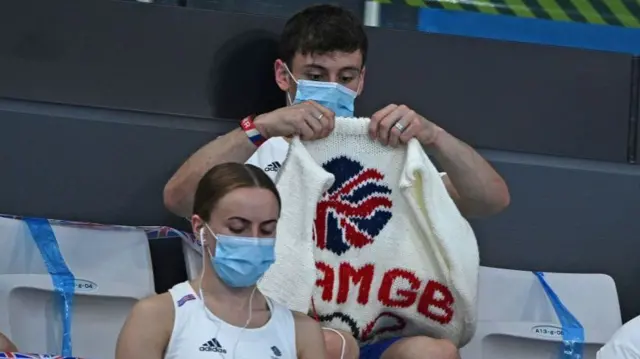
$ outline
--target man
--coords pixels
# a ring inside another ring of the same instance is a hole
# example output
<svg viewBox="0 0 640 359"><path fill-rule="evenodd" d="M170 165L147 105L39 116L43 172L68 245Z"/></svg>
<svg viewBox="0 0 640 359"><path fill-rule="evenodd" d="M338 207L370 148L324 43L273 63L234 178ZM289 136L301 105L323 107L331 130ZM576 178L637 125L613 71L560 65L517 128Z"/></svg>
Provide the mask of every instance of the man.
<svg viewBox="0 0 640 359"><path fill-rule="evenodd" d="M185 217L190 215L196 186L203 174L216 164L224 162L247 162L262 168L274 179L287 154L288 146L287 137L298 135L304 140L320 139L329 135L333 128L335 116L351 116L353 112L353 99L360 94L364 86L368 41L362 25L354 15L339 7L328 5L317 5L306 9L293 16L286 24L280 39L280 58L274 63L275 81L287 97L289 106L242 120L242 127L216 139L202 147L188 159L167 183L164 193L165 204L172 212ZM508 205L510 198L505 182L482 157L467 145L404 105L390 104L372 115L370 136L384 145L397 146L416 138L435 158L446 173L442 178L450 194L463 214L467 216L484 216L499 212ZM450 342L426 337L398 338L359 347L350 333L341 332L347 343L344 358L359 358L376 359L415 359L420 358L445 359L458 357L457 348ZM342 338L332 331L326 331L325 340L330 358L341 358Z"/></svg>

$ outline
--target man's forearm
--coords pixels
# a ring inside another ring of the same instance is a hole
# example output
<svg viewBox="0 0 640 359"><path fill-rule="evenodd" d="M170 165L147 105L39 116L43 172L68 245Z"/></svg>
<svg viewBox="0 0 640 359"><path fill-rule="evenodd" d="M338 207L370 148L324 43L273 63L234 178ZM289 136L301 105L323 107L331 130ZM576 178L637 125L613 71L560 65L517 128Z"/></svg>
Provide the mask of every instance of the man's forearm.
<svg viewBox="0 0 640 359"><path fill-rule="evenodd" d="M193 200L198 183L207 171L219 163L232 162L244 163L251 157L256 150L255 145L250 142L242 129L237 129L210 142L201 148L196 152L182 165L165 186L163 195L165 206L174 213L180 216L187 217L191 215L193 204Z"/></svg>
<svg viewBox="0 0 640 359"><path fill-rule="evenodd" d="M435 141L430 147L430 151L442 167L458 195L457 203L461 211L467 216L484 216L494 214L501 211L509 204L510 198L507 186L502 178L487 161L482 158L474 149L441 129Z"/></svg>

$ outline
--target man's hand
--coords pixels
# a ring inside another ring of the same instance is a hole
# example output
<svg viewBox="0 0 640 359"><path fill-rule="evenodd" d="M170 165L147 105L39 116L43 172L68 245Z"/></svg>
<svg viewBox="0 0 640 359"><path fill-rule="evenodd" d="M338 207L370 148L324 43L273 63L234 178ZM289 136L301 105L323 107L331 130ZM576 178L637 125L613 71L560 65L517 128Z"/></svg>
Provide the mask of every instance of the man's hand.
<svg viewBox="0 0 640 359"><path fill-rule="evenodd" d="M428 148L446 175L442 177L449 193L456 203L462 214L468 217L478 217L498 213L509 205L510 198L508 188L504 181L496 171L471 147L453 136L404 105L399 106L392 104L375 113L372 117L369 129L370 136L384 145L396 146L407 143L411 138L416 138L424 148Z"/></svg>
<svg viewBox="0 0 640 359"><path fill-rule="evenodd" d="M410 139L415 138L425 147L432 145L435 141L442 129L417 113L405 105L399 105L391 104L376 112L371 118L369 133L373 140L377 140L384 145L395 147L401 144L406 144Z"/></svg>
<svg viewBox="0 0 640 359"><path fill-rule="evenodd" d="M311 140L320 139L328 136L334 129L335 114L330 110L313 101L306 101L301 103L281 108L265 114L256 117L254 122L257 129L265 138L278 137L286 137L298 135L304 140Z"/></svg>

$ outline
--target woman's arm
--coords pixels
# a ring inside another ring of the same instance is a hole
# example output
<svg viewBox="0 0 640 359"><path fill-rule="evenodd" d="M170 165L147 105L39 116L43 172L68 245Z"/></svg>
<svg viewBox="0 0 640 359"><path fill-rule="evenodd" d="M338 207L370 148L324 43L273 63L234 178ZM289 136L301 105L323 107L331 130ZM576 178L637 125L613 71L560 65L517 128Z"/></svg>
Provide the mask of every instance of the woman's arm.
<svg viewBox="0 0 640 359"><path fill-rule="evenodd" d="M18 352L18 350L14 343L7 337L2 333L0 333L0 352Z"/></svg>
<svg viewBox="0 0 640 359"><path fill-rule="evenodd" d="M293 312L294 316L295 324L296 339L297 355L298 359L326 359L326 351L323 333L319 323L310 317L301 313Z"/></svg>
<svg viewBox="0 0 640 359"><path fill-rule="evenodd" d="M141 300L134 307L130 313L119 335L116 348L116 359L162 359L166 348L169 342L174 318L173 305L169 294L162 294Z"/></svg>

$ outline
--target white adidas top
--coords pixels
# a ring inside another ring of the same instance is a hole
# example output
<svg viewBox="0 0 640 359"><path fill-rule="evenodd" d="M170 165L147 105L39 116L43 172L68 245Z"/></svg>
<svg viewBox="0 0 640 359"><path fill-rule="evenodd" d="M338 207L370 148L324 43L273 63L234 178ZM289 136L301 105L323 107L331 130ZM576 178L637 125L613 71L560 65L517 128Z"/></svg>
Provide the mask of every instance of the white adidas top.
<svg viewBox="0 0 640 359"><path fill-rule="evenodd" d="M202 301L188 282L184 282L174 286L169 291L173 300L175 316L174 325L164 359L171 359L225 358L234 359L297 359L295 324L292 312L278 303L268 299L271 311L271 317L267 324L259 328L250 328L244 329L229 324L219 319L212 313L208 316ZM209 317L217 319L214 322Z"/></svg>
<svg viewBox="0 0 640 359"><path fill-rule="evenodd" d="M268 140L260 146L252 156L245 163L254 165L263 169L264 172L274 181L276 180L276 176L286 158L289 148L289 144L283 137L275 137Z"/></svg>

